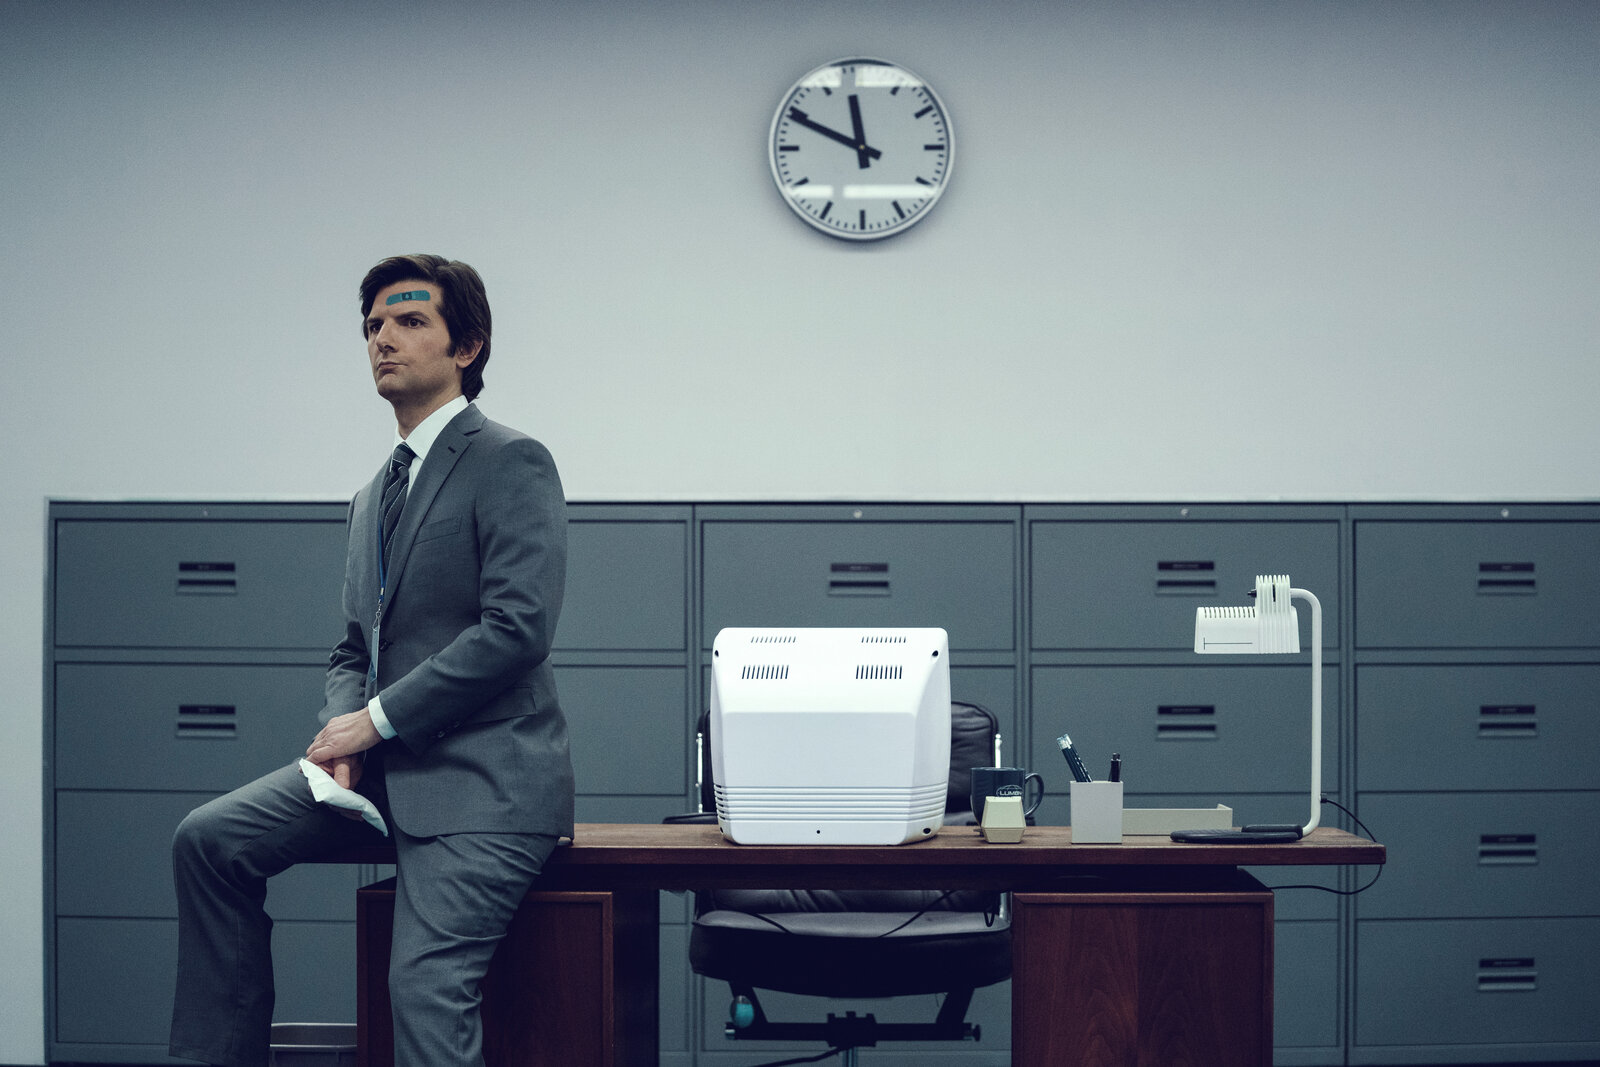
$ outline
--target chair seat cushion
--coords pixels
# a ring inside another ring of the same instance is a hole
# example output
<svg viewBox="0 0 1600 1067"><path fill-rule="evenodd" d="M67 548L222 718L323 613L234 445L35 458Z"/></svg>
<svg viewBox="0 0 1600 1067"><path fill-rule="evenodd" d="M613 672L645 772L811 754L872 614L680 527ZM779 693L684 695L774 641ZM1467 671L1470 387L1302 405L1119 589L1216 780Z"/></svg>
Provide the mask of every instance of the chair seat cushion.
<svg viewBox="0 0 1600 1067"><path fill-rule="evenodd" d="M1011 968L1010 928L1002 919L979 912L939 910L917 911L788 911L756 914L746 910L719 909L705 912L694 920L690 940L690 961L694 972L717 979L744 982L757 988L800 994L839 997L878 997L932 993L991 985L1009 977Z"/></svg>

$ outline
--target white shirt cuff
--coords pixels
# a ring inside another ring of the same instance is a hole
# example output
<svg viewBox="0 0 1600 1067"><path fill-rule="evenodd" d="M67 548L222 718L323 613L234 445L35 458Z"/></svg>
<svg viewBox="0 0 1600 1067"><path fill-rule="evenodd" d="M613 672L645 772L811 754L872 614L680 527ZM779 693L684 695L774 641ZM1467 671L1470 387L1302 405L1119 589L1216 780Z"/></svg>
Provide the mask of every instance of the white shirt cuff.
<svg viewBox="0 0 1600 1067"><path fill-rule="evenodd" d="M382 709L380 698L375 694L371 699L367 707L371 720L378 733L385 739L392 739L397 736L397 732L386 717Z"/></svg>

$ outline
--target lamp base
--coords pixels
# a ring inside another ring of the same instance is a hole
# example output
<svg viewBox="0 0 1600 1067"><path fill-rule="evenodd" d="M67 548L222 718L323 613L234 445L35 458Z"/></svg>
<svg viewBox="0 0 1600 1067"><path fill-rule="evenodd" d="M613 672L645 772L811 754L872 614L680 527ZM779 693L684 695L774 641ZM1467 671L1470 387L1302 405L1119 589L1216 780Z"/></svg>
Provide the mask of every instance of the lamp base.
<svg viewBox="0 0 1600 1067"><path fill-rule="evenodd" d="M1180 842L1214 844L1257 844L1294 842L1302 839L1302 832L1299 826L1283 824L1253 824L1237 829L1197 829L1173 831L1170 836L1172 840Z"/></svg>

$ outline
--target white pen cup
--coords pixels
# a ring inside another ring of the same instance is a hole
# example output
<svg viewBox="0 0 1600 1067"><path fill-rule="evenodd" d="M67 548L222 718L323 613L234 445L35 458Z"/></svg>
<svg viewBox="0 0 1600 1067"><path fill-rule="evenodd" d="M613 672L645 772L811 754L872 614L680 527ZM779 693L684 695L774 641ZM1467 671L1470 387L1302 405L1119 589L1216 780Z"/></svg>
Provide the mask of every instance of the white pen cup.
<svg viewBox="0 0 1600 1067"><path fill-rule="evenodd" d="M1123 783L1106 781L1086 782L1073 781L1070 785L1070 823L1073 844L1090 844L1123 843Z"/></svg>

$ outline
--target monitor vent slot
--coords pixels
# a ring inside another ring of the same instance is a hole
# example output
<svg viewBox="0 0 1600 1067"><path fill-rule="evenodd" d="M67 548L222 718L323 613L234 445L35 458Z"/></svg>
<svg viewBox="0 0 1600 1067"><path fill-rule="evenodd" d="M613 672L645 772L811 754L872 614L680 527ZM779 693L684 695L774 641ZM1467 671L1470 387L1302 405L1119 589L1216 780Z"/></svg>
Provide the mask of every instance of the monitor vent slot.
<svg viewBox="0 0 1600 1067"><path fill-rule="evenodd" d="M903 667L899 665L857 665L855 676L856 680L878 681L883 680L900 680L903 675Z"/></svg>
<svg viewBox="0 0 1600 1067"><path fill-rule="evenodd" d="M907 636L903 635L863 635L861 639L861 643L866 644L904 644L908 642Z"/></svg>
<svg viewBox="0 0 1600 1067"><path fill-rule="evenodd" d="M794 644L798 638L792 634L757 634L750 637L751 644Z"/></svg>
<svg viewBox="0 0 1600 1067"><path fill-rule="evenodd" d="M788 665L751 665L742 667L741 680L782 680L787 679L790 669Z"/></svg>

